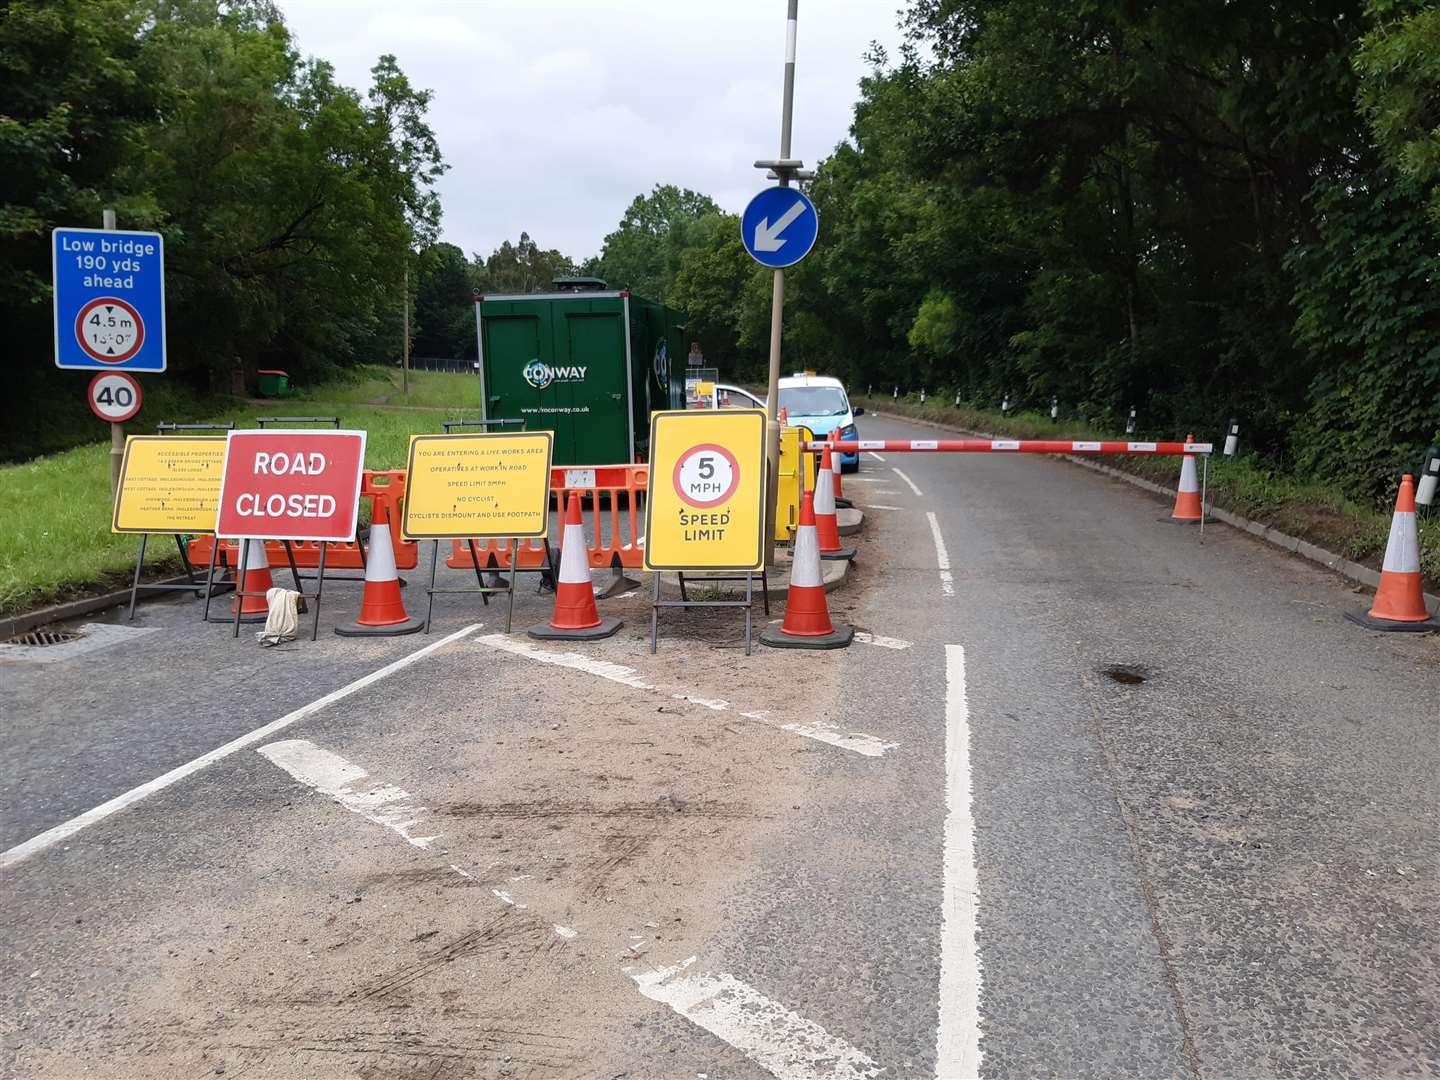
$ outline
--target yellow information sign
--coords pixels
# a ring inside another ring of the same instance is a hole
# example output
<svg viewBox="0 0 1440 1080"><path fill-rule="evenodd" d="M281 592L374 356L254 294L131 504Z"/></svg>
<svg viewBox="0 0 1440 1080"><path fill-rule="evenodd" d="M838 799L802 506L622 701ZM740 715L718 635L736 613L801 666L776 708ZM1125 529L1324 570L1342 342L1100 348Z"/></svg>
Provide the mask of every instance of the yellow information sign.
<svg viewBox="0 0 1440 1080"><path fill-rule="evenodd" d="M413 435L410 442L402 531L406 539L501 538L541 537L547 535L553 432L534 432Z"/></svg>
<svg viewBox="0 0 1440 1080"><path fill-rule="evenodd" d="M211 534L215 527L227 442L225 436L131 436L127 439L112 517L113 533L150 533Z"/></svg>
<svg viewBox="0 0 1440 1080"><path fill-rule="evenodd" d="M765 413L759 409L667 411L652 413L650 443L652 456L646 519L645 570L758 571L763 567L766 478L764 445Z"/></svg>

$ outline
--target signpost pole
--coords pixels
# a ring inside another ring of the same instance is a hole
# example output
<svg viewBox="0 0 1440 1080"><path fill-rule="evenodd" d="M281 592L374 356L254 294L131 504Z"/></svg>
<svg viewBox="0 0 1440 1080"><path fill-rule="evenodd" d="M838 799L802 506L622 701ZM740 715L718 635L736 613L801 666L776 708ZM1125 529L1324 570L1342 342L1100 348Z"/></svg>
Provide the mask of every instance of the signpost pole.
<svg viewBox="0 0 1440 1080"><path fill-rule="evenodd" d="M769 484L766 507L765 558L766 565L775 565L774 524L777 504L780 432L778 409L783 304L784 298L784 269L776 268L773 273L772 309L767 392L766 459ZM798 0L788 0L780 154L781 160L790 159L795 68L795 54L798 8ZM789 173L780 170L779 185L789 186Z"/></svg>
<svg viewBox="0 0 1440 1080"><path fill-rule="evenodd" d="M124 452L125 437L123 423L112 421L110 425L111 431L110 472L110 484L113 503L118 488ZM115 230L117 226L116 212L112 209L103 209L102 214L102 228L106 230Z"/></svg>

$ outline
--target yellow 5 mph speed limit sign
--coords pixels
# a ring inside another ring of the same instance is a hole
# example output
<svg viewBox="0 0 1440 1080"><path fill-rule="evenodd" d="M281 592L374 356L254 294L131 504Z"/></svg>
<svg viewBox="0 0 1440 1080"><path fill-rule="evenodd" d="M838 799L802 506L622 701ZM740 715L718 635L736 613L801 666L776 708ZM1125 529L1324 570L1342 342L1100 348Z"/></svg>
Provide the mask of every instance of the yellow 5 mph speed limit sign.
<svg viewBox="0 0 1440 1080"><path fill-rule="evenodd" d="M651 462L646 524L645 569L652 571L759 571L762 567L766 477L764 449L765 415L762 410L670 410L651 414Z"/></svg>

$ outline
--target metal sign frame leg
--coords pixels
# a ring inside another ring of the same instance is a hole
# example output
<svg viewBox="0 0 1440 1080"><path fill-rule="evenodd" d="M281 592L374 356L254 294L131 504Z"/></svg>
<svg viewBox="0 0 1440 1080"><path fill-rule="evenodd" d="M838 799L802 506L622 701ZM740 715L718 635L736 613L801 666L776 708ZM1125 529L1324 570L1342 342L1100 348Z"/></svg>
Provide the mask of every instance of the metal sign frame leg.
<svg viewBox="0 0 1440 1080"><path fill-rule="evenodd" d="M149 533L141 533L135 569L132 580L127 621L133 621L140 591L193 591L197 599L202 596L202 588L213 591L213 582L208 578L204 586L196 580L195 568L189 559L185 541L180 533L168 534L174 537L188 583L141 583L140 579L143 571L143 562L148 544Z"/></svg>
<svg viewBox="0 0 1440 1080"><path fill-rule="evenodd" d="M312 641L317 640L322 595L328 545L328 541L322 541L320 545L319 558L317 573L317 587L314 597L315 604L314 619L312 627Z"/></svg>
<svg viewBox="0 0 1440 1080"><path fill-rule="evenodd" d="M244 592L249 543L242 539L239 543L239 562L237 570L237 586L235 592L235 599L232 638L238 639L244 600L246 593Z"/></svg>
<svg viewBox="0 0 1440 1080"><path fill-rule="evenodd" d="M505 631L508 636L512 631L513 613L518 565L518 538L512 538L510 544L510 558L511 562L509 586L509 603L507 614Z"/></svg>
<svg viewBox="0 0 1440 1080"><path fill-rule="evenodd" d="M427 613L425 618L424 633L428 635L430 630L435 592L435 585L438 562L438 550L439 540L434 540L432 544L432 556L429 583L427 591L428 600L427 605Z"/></svg>
<svg viewBox="0 0 1440 1080"><path fill-rule="evenodd" d="M214 573L217 559L222 543L218 537L212 537L211 551L207 567L205 601L202 612L202 622L208 621L208 616L211 600L214 594ZM237 590L241 583L237 581Z"/></svg>

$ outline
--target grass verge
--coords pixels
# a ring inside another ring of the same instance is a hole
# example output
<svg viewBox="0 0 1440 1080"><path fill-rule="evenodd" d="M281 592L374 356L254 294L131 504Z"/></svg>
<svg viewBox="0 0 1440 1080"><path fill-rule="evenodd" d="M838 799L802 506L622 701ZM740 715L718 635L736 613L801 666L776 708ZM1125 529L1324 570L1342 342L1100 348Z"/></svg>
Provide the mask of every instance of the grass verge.
<svg viewBox="0 0 1440 1080"><path fill-rule="evenodd" d="M1209 473L1209 495L1214 504L1379 570L1382 563L1394 507L1356 503L1334 488L1290 475L1264 459L1243 452L1232 458L1214 455ZM1091 440L1125 438L1124 433L1088 427L1074 420L1051 420L1045 415L1023 412L1009 414L960 406L932 398L922 404L915 396L896 399L858 396L851 400L871 412L883 412L967 430L1018 438ZM1422 572L1428 590L1440 589L1440 513L1422 511L1418 519ZM1102 458L1106 465L1167 485L1176 483L1179 469L1175 459L1120 456ZM1197 438L1223 442L1223 435L1196 433ZM1166 434L1167 438L1183 438L1184 434Z"/></svg>
<svg viewBox="0 0 1440 1080"><path fill-rule="evenodd" d="M0 468L0 487L7 495L6 513L0 516L0 615L11 615L73 598L98 594L127 584L137 554L139 537L110 533L109 439ZM389 403L399 395L399 372L395 373L393 389L376 377L318 387L301 396L263 405L235 405L200 420L215 423L233 421L240 427L254 427L257 416L294 414L339 415L343 427L367 430L367 467L378 469L404 468L410 434L442 431L442 420L475 414L475 380L469 376L412 372L411 399L432 403L399 409ZM179 560L173 542L161 537L147 547L146 567L153 573L179 570ZM175 418L146 408L147 422L128 425L131 433L153 432L155 423ZM381 401L359 403L357 388L374 389Z"/></svg>

